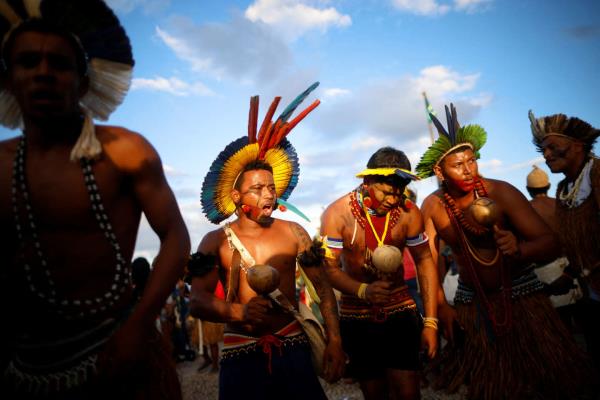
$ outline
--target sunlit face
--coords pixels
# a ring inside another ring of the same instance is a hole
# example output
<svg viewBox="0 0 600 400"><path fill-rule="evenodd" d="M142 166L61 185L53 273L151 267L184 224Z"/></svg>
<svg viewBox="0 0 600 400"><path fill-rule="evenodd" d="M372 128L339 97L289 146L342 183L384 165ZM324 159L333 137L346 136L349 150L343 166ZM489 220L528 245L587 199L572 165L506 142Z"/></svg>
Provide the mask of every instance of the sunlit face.
<svg viewBox="0 0 600 400"><path fill-rule="evenodd" d="M252 170L244 172L241 185L239 191L234 190L234 201L239 205L248 205L254 209L249 213L251 219L261 222L265 219L269 219L276 206L277 197L276 190L272 173L266 170Z"/></svg>
<svg viewBox="0 0 600 400"><path fill-rule="evenodd" d="M65 38L57 34L28 31L17 34L8 57L8 78L7 82L9 89L16 99L25 117L34 119L59 117L71 114L77 111L80 97L84 94L86 80L81 77L78 68L76 52L71 43Z"/></svg>
<svg viewBox="0 0 600 400"><path fill-rule="evenodd" d="M548 135L542 142L541 147L543 156L550 170L554 173L565 172L569 167L574 159L574 146L579 145L575 141L565 137L554 135Z"/></svg>
<svg viewBox="0 0 600 400"><path fill-rule="evenodd" d="M396 186L385 183L378 182L374 183L364 184L363 187L368 193L371 198L372 204L371 208L379 215L383 215L399 205L405 188L404 186Z"/></svg>
<svg viewBox="0 0 600 400"><path fill-rule="evenodd" d="M464 151L460 151L447 155L439 165L433 169L434 171L439 178L446 181L449 186L465 193L470 192L474 189L475 179L478 175L478 168L476 158L474 152L470 149L465 149Z"/></svg>

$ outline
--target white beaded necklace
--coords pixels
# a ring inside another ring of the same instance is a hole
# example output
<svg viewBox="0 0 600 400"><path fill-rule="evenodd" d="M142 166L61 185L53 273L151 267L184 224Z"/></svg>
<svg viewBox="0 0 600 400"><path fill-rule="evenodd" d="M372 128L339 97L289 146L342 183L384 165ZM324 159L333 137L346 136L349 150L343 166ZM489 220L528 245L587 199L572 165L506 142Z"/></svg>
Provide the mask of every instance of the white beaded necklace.
<svg viewBox="0 0 600 400"><path fill-rule="evenodd" d="M102 295L94 298L65 298L58 295L55 289L55 285L41 246L30 201L25 172L25 159L26 139L23 135L19 142L13 166L12 189L12 196L13 210L18 240L20 241L25 274L30 292L47 303L59 314L68 319L81 318L101 312L114 305L131 281L128 264L122 256L120 248L104 208L92 168L92 162L84 157L80 161L83 173L85 185L88 192L92 208L99 226L113 249L116 260L115 271L111 285ZM34 268L26 258L24 252L25 245L24 236L26 226L34 245L40 269ZM18 194L21 194L27 217L25 227L20 224ZM45 283L47 287L42 287L35 284L32 276L38 274L38 282Z"/></svg>

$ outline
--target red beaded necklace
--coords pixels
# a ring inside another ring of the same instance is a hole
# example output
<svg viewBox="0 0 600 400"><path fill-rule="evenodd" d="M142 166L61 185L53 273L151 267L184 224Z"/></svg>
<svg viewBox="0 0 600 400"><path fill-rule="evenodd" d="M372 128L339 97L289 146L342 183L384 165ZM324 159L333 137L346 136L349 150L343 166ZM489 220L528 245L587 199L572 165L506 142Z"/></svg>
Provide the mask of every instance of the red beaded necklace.
<svg viewBox="0 0 600 400"><path fill-rule="evenodd" d="M465 230L474 235L479 236L491 232L489 228L474 225L469 222L465 217L463 210L459 209L454 200L447 191L445 185L443 185L444 202L446 207ZM480 178L476 176L475 181L475 192L477 197L487 197L487 191Z"/></svg>

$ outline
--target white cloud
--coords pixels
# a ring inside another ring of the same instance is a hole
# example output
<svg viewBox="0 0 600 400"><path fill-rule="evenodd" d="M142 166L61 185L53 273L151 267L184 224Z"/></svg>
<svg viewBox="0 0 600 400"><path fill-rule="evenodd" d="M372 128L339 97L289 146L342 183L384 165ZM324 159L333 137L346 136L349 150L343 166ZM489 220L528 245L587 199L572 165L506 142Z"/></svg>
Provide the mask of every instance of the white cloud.
<svg viewBox="0 0 600 400"><path fill-rule="evenodd" d="M392 3L398 10L418 15L431 16L444 15L451 11L460 12L472 13L486 10L491 4L493 0L453 0L453 2L448 1L428 0L392 0Z"/></svg>
<svg viewBox="0 0 600 400"><path fill-rule="evenodd" d="M323 89L323 96L327 98L335 98L337 97L349 95L351 93L350 90L339 88L327 88Z"/></svg>
<svg viewBox="0 0 600 400"><path fill-rule="evenodd" d="M532 167L535 164L542 164L545 162L544 157L540 156L533 159L522 162L505 165L505 163L498 159L494 159L487 161L479 161L478 164L480 170L484 170L489 172L498 173L505 173L524 169Z"/></svg>
<svg viewBox="0 0 600 400"><path fill-rule="evenodd" d="M377 147L379 147L383 145L384 141L382 138L378 138L370 136L369 137L357 139L352 145L352 149L355 150L373 149Z"/></svg>
<svg viewBox="0 0 600 400"><path fill-rule="evenodd" d="M468 13L471 13L486 9L491 4L492 0L454 0L454 6L457 11L464 11Z"/></svg>
<svg viewBox="0 0 600 400"><path fill-rule="evenodd" d="M331 102L323 102L320 110L309 123L334 140L357 133L361 137L378 137L393 144L398 141L411 140L417 141L422 136L428 135L425 110L422 92L426 92L431 104L438 113L443 112L443 105L452 102L457 106L460 122L470 120L479 110L491 101L492 96L488 94L474 93L480 74L464 74L442 65L426 67L415 76L403 76L371 82Z"/></svg>
<svg viewBox="0 0 600 400"><path fill-rule="evenodd" d="M226 77L242 81L252 81L257 80L261 82L270 81L280 76L291 63L292 57L291 52L280 36L275 33L266 24L256 24L247 19L240 16L234 16L232 20L226 23L216 23L196 24L187 17L172 17L169 29L156 27L156 34L175 54L180 59L187 62L194 71L207 73L219 79Z"/></svg>
<svg viewBox="0 0 600 400"><path fill-rule="evenodd" d="M449 93L461 93L472 90L475 86L481 74L473 74L463 75L443 65L437 65L422 69L419 76L414 81L415 85L422 91L427 91L428 96L437 96Z"/></svg>
<svg viewBox="0 0 600 400"><path fill-rule="evenodd" d="M450 10L450 6L443 4L438 3L436 0L393 0L392 3L396 8L402 11L408 12L419 15L442 15L446 13Z"/></svg>
<svg viewBox="0 0 600 400"><path fill-rule="evenodd" d="M163 163L163 168L164 172L167 177L183 177L188 175L188 174L182 171L177 169L174 167L170 165L166 164Z"/></svg>
<svg viewBox="0 0 600 400"><path fill-rule="evenodd" d="M166 92L178 96L187 96L192 95L209 96L214 95L214 92L207 88L203 83L199 82L188 83L178 78L174 77L167 78L159 76L151 79L147 78L133 78L131 90L149 90Z"/></svg>
<svg viewBox="0 0 600 400"><path fill-rule="evenodd" d="M257 0L245 10L245 17L254 22L260 21L265 24L272 26L278 31L285 35L289 39L294 39L311 30L319 30L325 33L331 26L344 27L351 25L352 21L350 16L342 14L332 7L326 8L318 8L308 5L306 1L294 0Z"/></svg>
<svg viewBox="0 0 600 400"><path fill-rule="evenodd" d="M169 0L105 0L107 4L116 12L118 12L126 14L132 12L135 8L140 8L146 13L152 13L159 12L165 9L170 5L171 1Z"/></svg>

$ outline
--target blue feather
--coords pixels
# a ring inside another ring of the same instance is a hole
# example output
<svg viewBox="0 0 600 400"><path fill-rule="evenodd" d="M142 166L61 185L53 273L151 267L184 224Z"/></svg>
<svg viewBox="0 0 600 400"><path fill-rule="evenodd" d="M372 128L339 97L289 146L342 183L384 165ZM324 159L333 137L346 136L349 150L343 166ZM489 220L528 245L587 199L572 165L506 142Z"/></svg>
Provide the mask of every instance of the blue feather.
<svg viewBox="0 0 600 400"><path fill-rule="evenodd" d="M310 219L296 207L290 203L280 198L278 200L277 198L277 203L282 205L299 216L304 219L308 222L310 222Z"/></svg>
<svg viewBox="0 0 600 400"><path fill-rule="evenodd" d="M283 122L287 122L295 110L304 100L309 94L319 86L319 82L315 82L307 89L293 100L283 111L277 119Z"/></svg>

